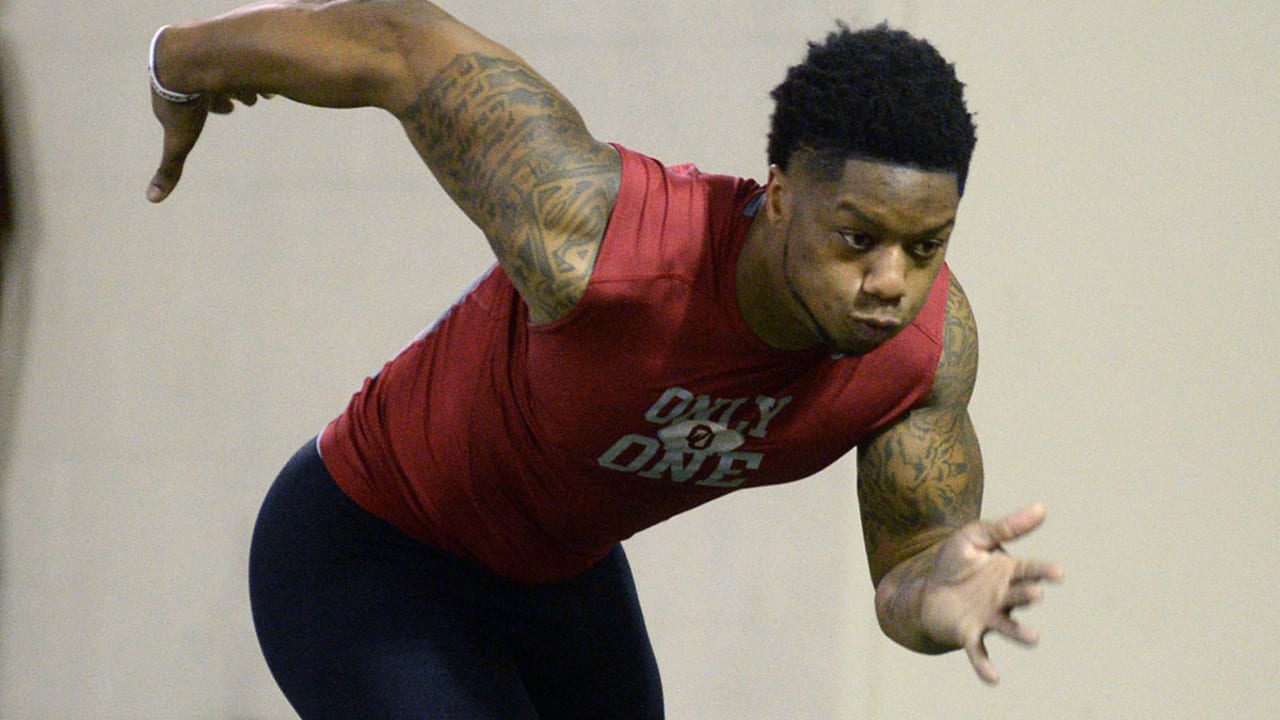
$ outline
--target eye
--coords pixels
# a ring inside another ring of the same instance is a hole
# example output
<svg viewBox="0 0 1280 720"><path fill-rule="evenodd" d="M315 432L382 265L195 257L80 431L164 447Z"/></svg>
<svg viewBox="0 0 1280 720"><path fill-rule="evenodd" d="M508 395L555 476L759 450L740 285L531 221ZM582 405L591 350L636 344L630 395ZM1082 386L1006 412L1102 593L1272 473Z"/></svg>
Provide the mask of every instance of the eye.
<svg viewBox="0 0 1280 720"><path fill-rule="evenodd" d="M847 246L855 250L860 251L868 250L873 246L875 241L873 237L865 233L854 231L840 231L839 235Z"/></svg>
<svg viewBox="0 0 1280 720"><path fill-rule="evenodd" d="M923 241L916 243L911 246L910 251L914 256L920 259L925 260L931 259L945 248L945 241L936 239Z"/></svg>

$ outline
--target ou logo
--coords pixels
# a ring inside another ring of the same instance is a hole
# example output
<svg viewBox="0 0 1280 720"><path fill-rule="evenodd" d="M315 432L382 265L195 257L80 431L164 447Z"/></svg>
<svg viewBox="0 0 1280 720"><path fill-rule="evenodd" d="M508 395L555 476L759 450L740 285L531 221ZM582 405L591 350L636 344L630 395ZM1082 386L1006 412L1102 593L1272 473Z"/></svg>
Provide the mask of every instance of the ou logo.
<svg viewBox="0 0 1280 720"><path fill-rule="evenodd" d="M702 420L684 420L672 424L658 431L658 436L668 451L692 452L707 454L722 453L732 451L744 444L745 440L742 434L719 423Z"/></svg>

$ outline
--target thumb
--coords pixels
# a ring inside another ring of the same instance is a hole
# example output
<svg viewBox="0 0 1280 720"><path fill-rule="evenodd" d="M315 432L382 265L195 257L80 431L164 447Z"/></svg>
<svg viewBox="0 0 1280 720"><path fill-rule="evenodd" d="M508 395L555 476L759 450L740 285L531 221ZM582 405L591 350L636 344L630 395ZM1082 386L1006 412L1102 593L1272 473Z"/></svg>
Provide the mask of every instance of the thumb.
<svg viewBox="0 0 1280 720"><path fill-rule="evenodd" d="M189 105L178 105L152 96L156 116L163 128L164 134L161 161L147 188L147 199L154 203L159 203L169 196L181 177L186 160L201 134L208 114L207 101L203 99Z"/></svg>
<svg viewBox="0 0 1280 720"><path fill-rule="evenodd" d="M172 160L166 159L162 163L152 178L147 190L147 199L153 203L159 203L168 197L181 177L184 163L183 159Z"/></svg>
<svg viewBox="0 0 1280 720"><path fill-rule="evenodd" d="M978 544L983 545L988 549L994 549L1003 543L1014 540L1030 532L1040 526L1045 520L1047 513L1046 508L1041 503L1035 503L1014 512L996 521L980 523Z"/></svg>

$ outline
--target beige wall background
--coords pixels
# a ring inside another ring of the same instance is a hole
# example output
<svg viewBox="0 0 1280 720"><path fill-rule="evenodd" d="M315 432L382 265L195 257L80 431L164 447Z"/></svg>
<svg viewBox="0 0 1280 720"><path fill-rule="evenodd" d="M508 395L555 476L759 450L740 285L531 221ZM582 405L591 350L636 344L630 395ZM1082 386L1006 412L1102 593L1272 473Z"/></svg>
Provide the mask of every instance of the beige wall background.
<svg viewBox="0 0 1280 720"><path fill-rule="evenodd" d="M979 121L980 144L950 259L979 312L984 358L973 412L985 445L988 516L1043 499L1051 521L1017 551L1062 560L1069 580L1026 616L1045 636L1036 652L989 641L1006 681L996 690L980 685L961 656L915 657L878 635L860 543L851 463L785 488L742 494L644 533L628 544L665 678L670 718L1280 718L1278 573L1280 282L1280 44L1280 5L1270 0L1079 2L548 0L536 3L454 0L448 9L522 53L573 98L595 132L674 162L694 161L708 170L763 177L769 91L837 17L865 25L885 18L932 39L957 65ZM156 26L230 9L218 0L114 3L0 0L0 68L20 216L4 248L0 340L0 718L293 718L268 676L253 639L243 573L257 502L287 456L341 408L362 378L435 317L490 261L482 239L438 189L390 118L371 111L317 111L278 100L211 123L175 196L158 208L143 200L161 138L146 101L145 47Z"/></svg>

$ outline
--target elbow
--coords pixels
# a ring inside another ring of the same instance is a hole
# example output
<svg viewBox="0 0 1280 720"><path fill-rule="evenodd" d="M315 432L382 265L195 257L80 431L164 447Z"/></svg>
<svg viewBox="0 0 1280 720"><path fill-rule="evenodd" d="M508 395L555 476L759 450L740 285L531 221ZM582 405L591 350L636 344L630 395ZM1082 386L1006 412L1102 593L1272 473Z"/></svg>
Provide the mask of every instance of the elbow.
<svg viewBox="0 0 1280 720"><path fill-rule="evenodd" d="M874 605L878 624L884 635L903 647L915 652L928 655L944 654L957 648L940 644L931 639L925 630L923 620L923 596L924 586L923 579L904 577L901 567L884 574L876 584Z"/></svg>
<svg viewBox="0 0 1280 720"><path fill-rule="evenodd" d="M883 634L901 645L908 645L907 639L903 631L905 616L913 613L902 593L903 589L893 578L881 573L875 584L874 605L877 622Z"/></svg>
<svg viewBox="0 0 1280 720"><path fill-rule="evenodd" d="M376 97L376 105L399 117L408 109L421 101L424 90L457 55L451 48L457 48L458 33L466 30L454 18L429 2L397 4L379 16L375 27L370 28L373 52L364 80Z"/></svg>
<svg viewBox="0 0 1280 720"><path fill-rule="evenodd" d="M315 36L323 39L323 74L330 86L341 91L343 97L352 99L344 105L378 107L396 114L417 98L424 73L419 67L433 44L437 44L430 26L450 17L429 3L334 3L306 9L315 28L320 29Z"/></svg>

